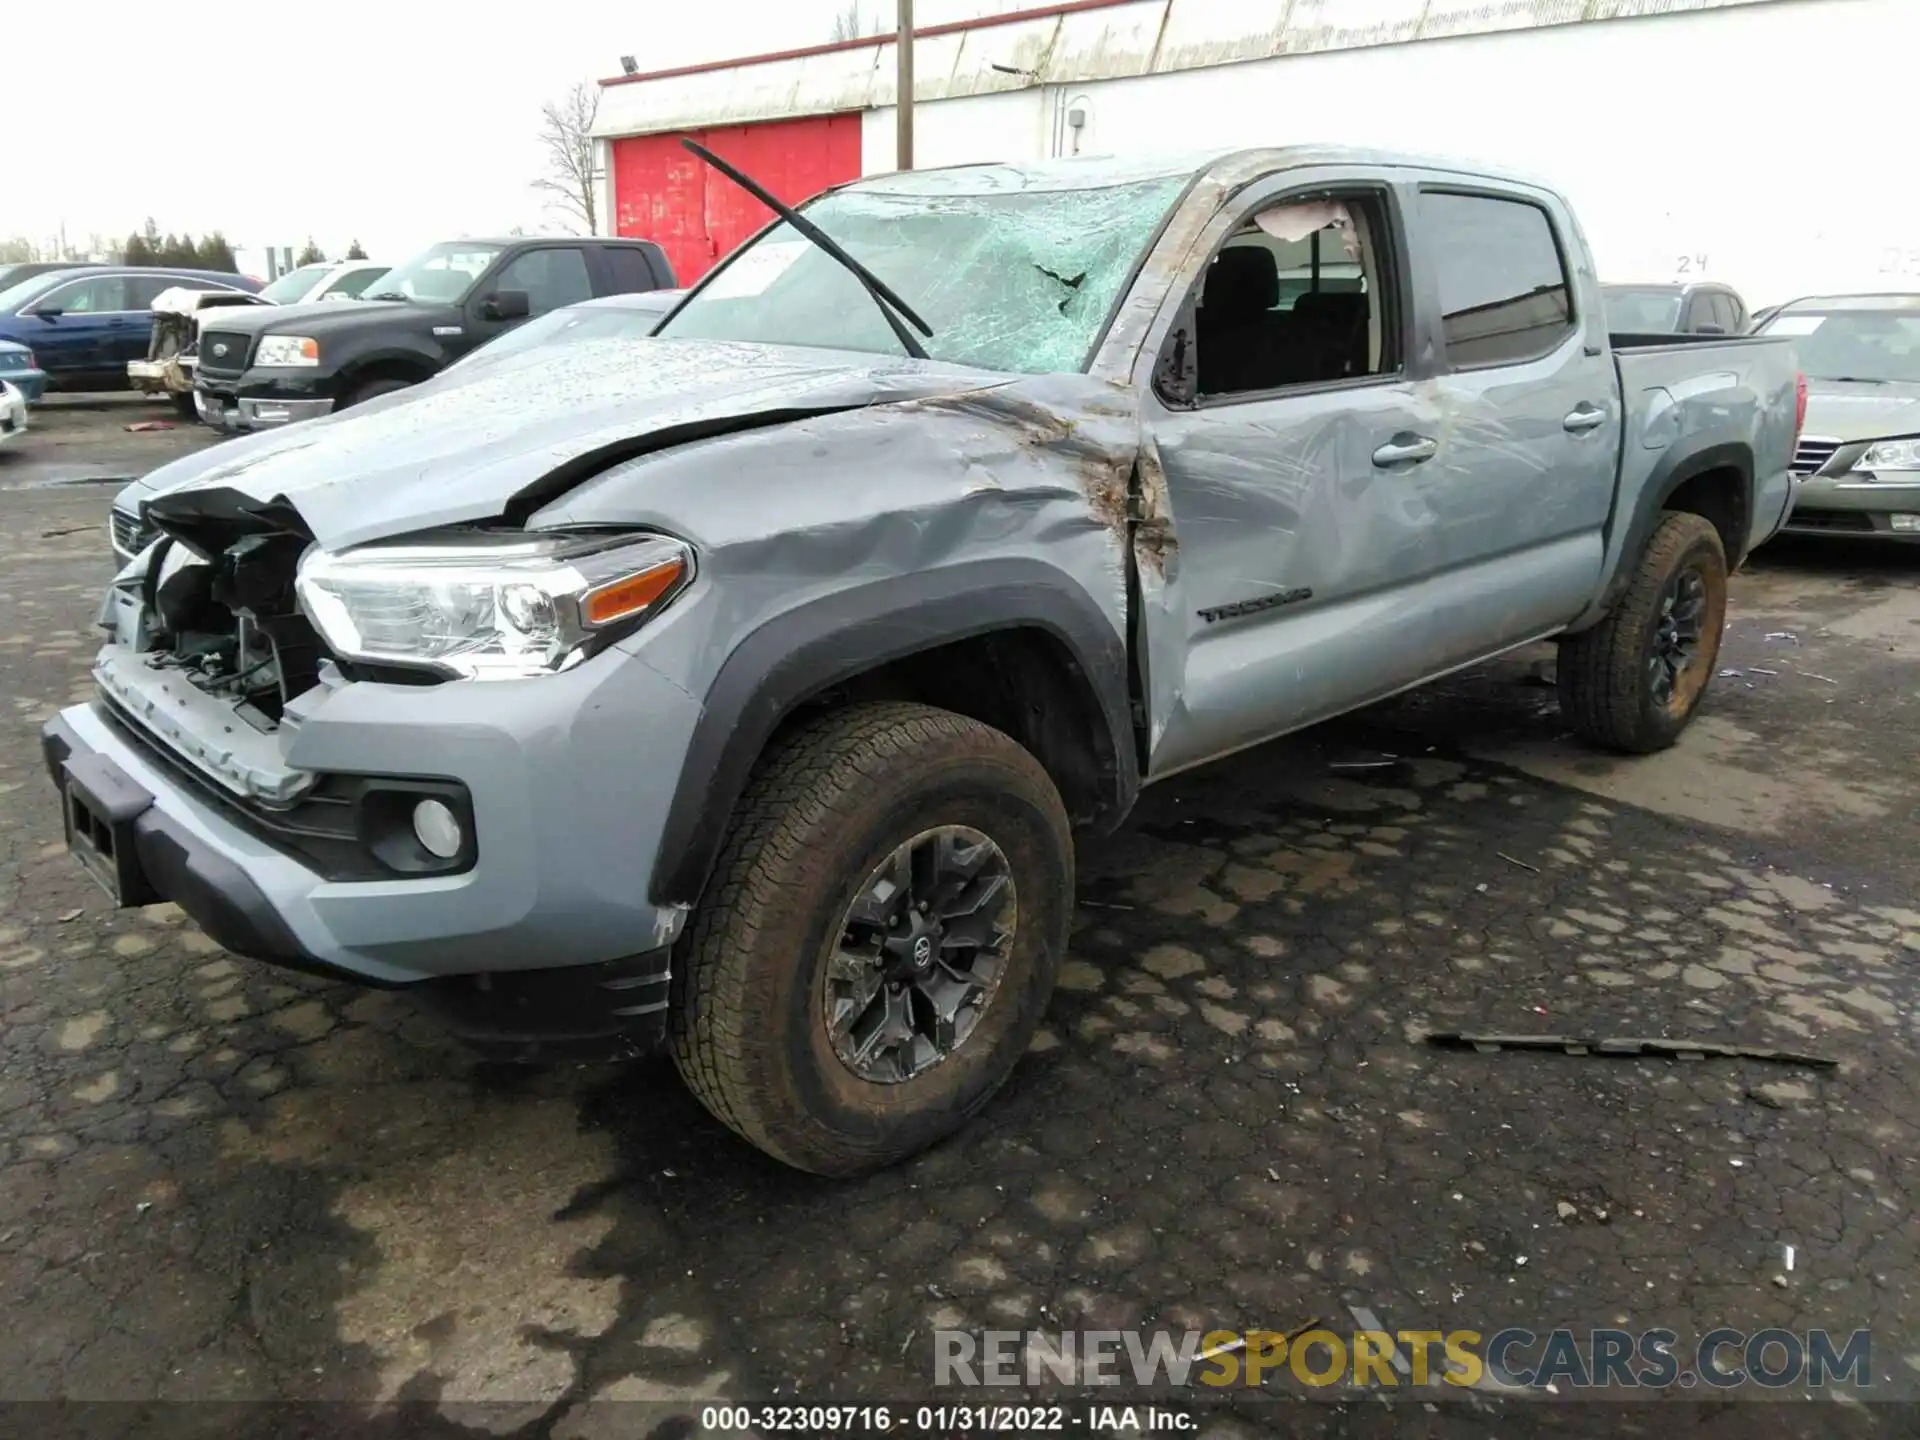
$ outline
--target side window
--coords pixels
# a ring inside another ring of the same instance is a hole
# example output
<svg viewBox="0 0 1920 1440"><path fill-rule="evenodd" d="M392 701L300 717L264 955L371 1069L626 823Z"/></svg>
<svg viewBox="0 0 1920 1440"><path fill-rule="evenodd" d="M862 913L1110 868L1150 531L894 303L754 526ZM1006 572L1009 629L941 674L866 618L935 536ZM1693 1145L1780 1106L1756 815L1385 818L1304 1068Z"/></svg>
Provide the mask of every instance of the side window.
<svg viewBox="0 0 1920 1440"><path fill-rule="evenodd" d="M93 276L56 289L38 302L42 306L59 309L66 314L91 314L129 310L127 279L119 276Z"/></svg>
<svg viewBox="0 0 1920 1440"><path fill-rule="evenodd" d="M540 315L559 307L592 298L592 289L583 252L576 248L552 248L528 251L507 263L490 288L497 290L519 290L528 293L530 315Z"/></svg>
<svg viewBox="0 0 1920 1440"><path fill-rule="evenodd" d="M611 293L621 294L643 292L658 288L646 252L638 246L609 246L602 252L608 266L612 285Z"/></svg>
<svg viewBox="0 0 1920 1440"><path fill-rule="evenodd" d="M1730 292L1718 292L1715 296L1715 320L1727 335L1737 335L1744 329L1738 299Z"/></svg>
<svg viewBox="0 0 1920 1440"><path fill-rule="evenodd" d="M1420 196L1421 232L1432 253L1438 274L1444 338L1450 365L1457 369L1511 364L1546 355L1574 330L1569 280L1548 216L1542 208L1526 201L1442 192L1425 192Z"/></svg>
<svg viewBox="0 0 1920 1440"><path fill-rule="evenodd" d="M1195 358L1198 394L1207 398L1329 383L1393 372L1399 366L1385 302L1393 289L1385 274L1378 237L1382 235L1383 200L1378 195L1280 202L1252 212L1212 259L1203 277L1195 311Z"/></svg>

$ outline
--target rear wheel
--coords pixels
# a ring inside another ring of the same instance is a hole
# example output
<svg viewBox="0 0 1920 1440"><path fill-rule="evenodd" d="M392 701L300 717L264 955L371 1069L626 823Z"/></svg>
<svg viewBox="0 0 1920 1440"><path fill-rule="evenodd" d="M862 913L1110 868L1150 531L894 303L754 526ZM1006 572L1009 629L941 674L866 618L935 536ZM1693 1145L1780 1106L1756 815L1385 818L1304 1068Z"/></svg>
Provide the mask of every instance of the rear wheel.
<svg viewBox="0 0 1920 1440"><path fill-rule="evenodd" d="M1071 833L1061 799L1038 761L1006 735L971 719L915 703L850 706L796 731L768 755L739 804L714 875L674 962L672 1032L677 1068L703 1105L747 1140L789 1165L824 1175L852 1174L900 1160L958 1128L1005 1082L1044 1015L1066 944L1074 881Z"/></svg>
<svg viewBox="0 0 1920 1440"><path fill-rule="evenodd" d="M197 411L192 391L187 392L170 392L168 398L176 413L184 418L191 419L197 418Z"/></svg>
<svg viewBox="0 0 1920 1440"><path fill-rule="evenodd" d="M1560 642L1558 681L1562 713L1577 732L1593 742L1630 753L1648 753L1672 746L1693 716L1714 673L1725 620L1728 569L1720 536L1709 521L1691 513L1667 512L1656 527L1617 606L1597 627Z"/></svg>

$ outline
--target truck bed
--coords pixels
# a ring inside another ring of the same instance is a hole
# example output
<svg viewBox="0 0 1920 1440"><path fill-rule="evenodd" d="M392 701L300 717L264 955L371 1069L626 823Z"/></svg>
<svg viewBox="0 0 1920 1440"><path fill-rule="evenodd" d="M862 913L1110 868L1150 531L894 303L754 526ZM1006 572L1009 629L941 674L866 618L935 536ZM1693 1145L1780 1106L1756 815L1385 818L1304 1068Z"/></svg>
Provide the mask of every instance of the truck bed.
<svg viewBox="0 0 1920 1440"><path fill-rule="evenodd" d="M1624 574L1621 558L1642 544L1656 522L1668 478L1683 468L1745 465L1744 456L1752 455L1752 514L1728 517L1723 532L1730 567L1780 526L1792 493L1790 466L1795 438L1799 368L1794 344L1789 337L1612 334L1624 420L1618 488L1607 536L1607 573Z"/></svg>

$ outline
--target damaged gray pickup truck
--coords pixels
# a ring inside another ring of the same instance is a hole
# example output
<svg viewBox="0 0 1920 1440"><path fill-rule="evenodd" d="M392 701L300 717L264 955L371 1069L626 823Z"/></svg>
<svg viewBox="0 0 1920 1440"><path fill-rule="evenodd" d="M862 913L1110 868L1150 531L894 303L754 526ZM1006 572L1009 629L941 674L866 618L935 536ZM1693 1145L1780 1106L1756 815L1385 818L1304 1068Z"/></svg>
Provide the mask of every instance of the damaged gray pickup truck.
<svg viewBox="0 0 1920 1440"><path fill-rule="evenodd" d="M599 340L525 355L187 459L151 476L153 541L111 584L94 700L60 713L42 737L74 852L125 906L172 900L234 953L430 996L467 1031L510 1049L558 1034L668 1047L694 1093L740 1135L793 1166L835 1175L895 1161L961 1125L1008 1077L1046 1011L1074 911L1074 828L1118 825L1142 786L1543 637L1560 637L1560 698L1570 725L1602 746L1645 753L1675 740L1714 673L1730 568L1783 520L1799 416L1794 350L1772 339L1609 338L1583 234L1555 192L1506 177L1374 153L1282 148L1191 161L986 165L876 177L823 194L734 253L646 339Z"/></svg>

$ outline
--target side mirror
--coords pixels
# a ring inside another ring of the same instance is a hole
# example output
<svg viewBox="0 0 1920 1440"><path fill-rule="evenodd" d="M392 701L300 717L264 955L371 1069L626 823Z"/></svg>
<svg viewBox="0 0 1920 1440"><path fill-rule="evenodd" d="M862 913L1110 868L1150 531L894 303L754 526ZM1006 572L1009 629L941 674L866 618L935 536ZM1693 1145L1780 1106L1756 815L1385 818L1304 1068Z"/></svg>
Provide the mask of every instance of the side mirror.
<svg viewBox="0 0 1920 1440"><path fill-rule="evenodd" d="M64 313L63 307L57 305L28 307L27 313L46 321L57 321Z"/></svg>
<svg viewBox="0 0 1920 1440"><path fill-rule="evenodd" d="M504 290L494 292L483 301L482 312L486 318L496 320L524 319L530 315L530 301L527 292Z"/></svg>

